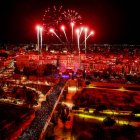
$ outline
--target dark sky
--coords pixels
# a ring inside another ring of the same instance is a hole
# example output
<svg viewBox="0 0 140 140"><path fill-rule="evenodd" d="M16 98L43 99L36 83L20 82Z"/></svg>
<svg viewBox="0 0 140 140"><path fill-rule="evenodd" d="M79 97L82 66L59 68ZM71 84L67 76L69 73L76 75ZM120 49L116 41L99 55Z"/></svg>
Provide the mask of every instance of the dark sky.
<svg viewBox="0 0 140 140"><path fill-rule="evenodd" d="M138 2L135 2L135 0L108 0L0 0L0 43L27 43L36 42L36 36L35 25L41 22L43 14L45 9L54 5L61 5L65 8L74 9L81 15L87 24L91 26L95 30L96 34L94 38L94 43L129 43L140 44L140 10Z"/></svg>

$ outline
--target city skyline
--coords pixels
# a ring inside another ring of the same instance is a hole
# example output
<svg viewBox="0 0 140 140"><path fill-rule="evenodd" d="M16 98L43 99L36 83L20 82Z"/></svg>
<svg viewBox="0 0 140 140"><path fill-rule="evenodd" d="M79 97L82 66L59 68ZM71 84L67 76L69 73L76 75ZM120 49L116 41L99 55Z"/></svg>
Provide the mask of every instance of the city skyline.
<svg viewBox="0 0 140 140"><path fill-rule="evenodd" d="M77 11L81 15L84 20L86 24L94 28L96 34L93 40L93 43L123 43L136 44L140 44L139 33L140 29L138 20L139 14L138 4L136 2L132 2L106 1L107 2L94 0L93 1L89 0L85 2L78 0L74 1L74 0L69 1L63 0L58 1L54 0L47 1L43 0L36 0L22 1L18 2L17 0L10 2L9 0L7 5L7 1L2 0L0 3L0 15L1 19L0 26L1 26L0 33L0 43L36 43L36 35L35 26L43 21L42 19L45 9L54 5L58 6L62 5L64 9L73 9ZM47 42L42 42L45 43Z"/></svg>

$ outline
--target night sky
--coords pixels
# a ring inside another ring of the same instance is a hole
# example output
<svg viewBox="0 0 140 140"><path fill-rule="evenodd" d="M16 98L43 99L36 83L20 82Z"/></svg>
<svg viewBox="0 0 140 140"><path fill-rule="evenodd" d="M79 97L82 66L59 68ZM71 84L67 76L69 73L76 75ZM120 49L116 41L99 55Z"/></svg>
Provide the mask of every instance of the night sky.
<svg viewBox="0 0 140 140"><path fill-rule="evenodd" d="M125 1L127 0L92 0L1 0L0 3L0 43L36 43L36 35L35 24L41 23L42 19L45 9L54 5L62 5L64 9L75 9L83 18L86 23L95 30L96 34L94 38L94 43L121 43L140 44L140 11L139 4L133 0Z"/></svg>

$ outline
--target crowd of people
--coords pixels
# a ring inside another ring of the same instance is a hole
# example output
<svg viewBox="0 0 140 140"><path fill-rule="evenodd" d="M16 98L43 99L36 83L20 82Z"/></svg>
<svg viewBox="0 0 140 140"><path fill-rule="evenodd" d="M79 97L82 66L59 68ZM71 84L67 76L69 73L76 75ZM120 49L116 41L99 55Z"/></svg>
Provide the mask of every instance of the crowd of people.
<svg viewBox="0 0 140 140"><path fill-rule="evenodd" d="M36 115L35 118L30 125L22 134L19 138L19 139L23 140L27 139L25 140L32 140L30 139L38 140L39 136L40 137L42 130L44 127L46 123L50 123L48 122L47 121L52 112L52 111L57 100L61 92L62 87L65 85L66 79L61 79L59 83L56 85L54 87L50 92L51 93L47 96L46 101L43 101L41 105L41 108L40 109L36 111Z"/></svg>

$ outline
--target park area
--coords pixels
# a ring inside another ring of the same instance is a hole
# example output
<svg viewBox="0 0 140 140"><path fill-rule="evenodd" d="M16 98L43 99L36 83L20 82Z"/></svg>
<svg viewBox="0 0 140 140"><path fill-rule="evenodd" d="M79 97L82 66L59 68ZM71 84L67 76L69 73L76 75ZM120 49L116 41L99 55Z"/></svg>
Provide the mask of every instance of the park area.
<svg viewBox="0 0 140 140"><path fill-rule="evenodd" d="M132 91L133 87L121 87L120 88L116 87L112 87L108 88L107 85L103 85L102 87L100 83L100 87L99 85L94 86L89 85L84 88L78 92L73 96L73 102L75 106L73 107L73 111L74 115L73 118L72 137L77 140L91 139L98 140L111 140L109 139L118 140L126 140L131 139L136 140L140 139L139 131L140 129L140 91L138 90L133 90Z"/></svg>

